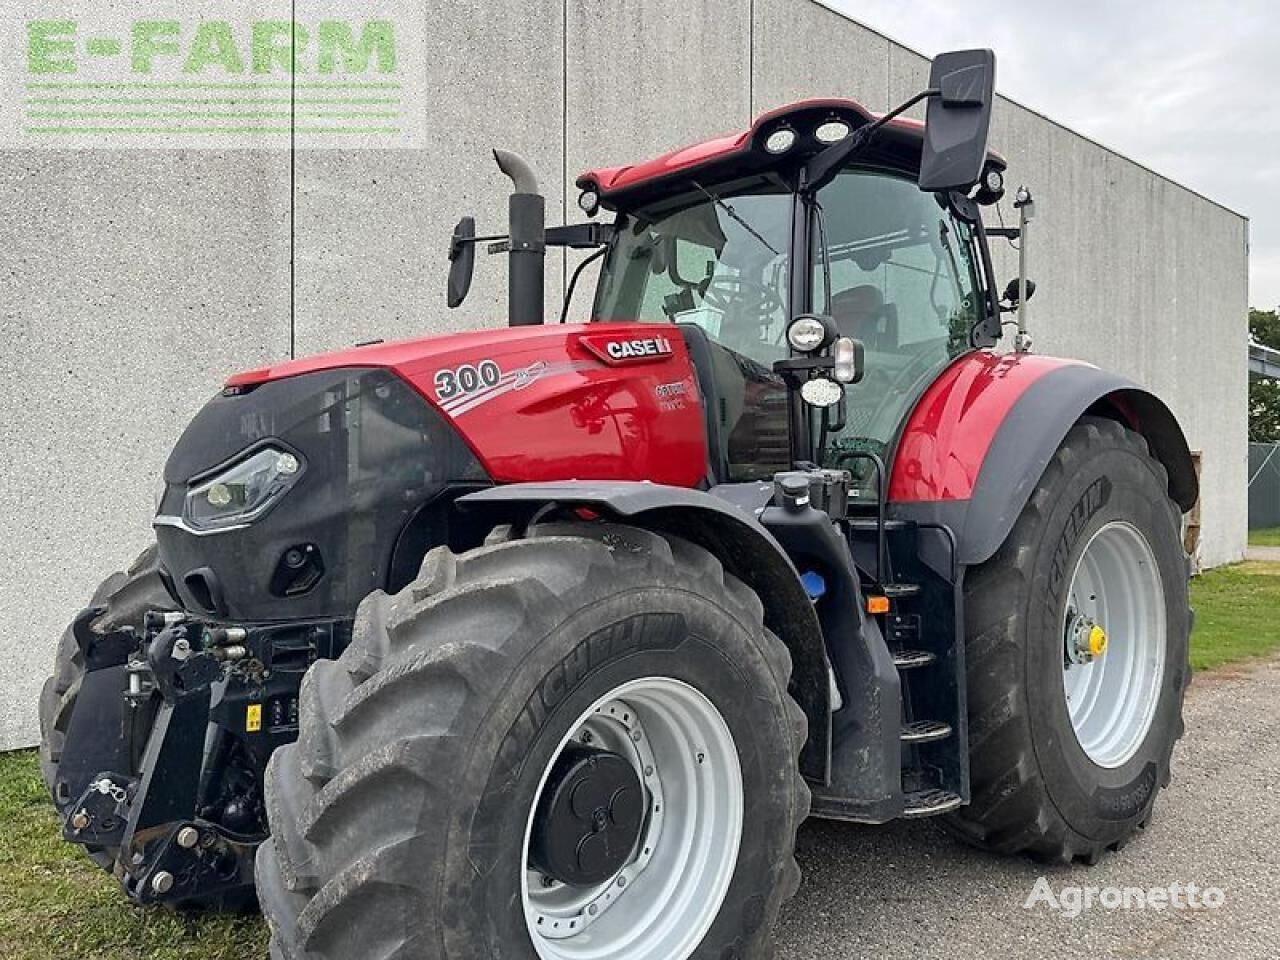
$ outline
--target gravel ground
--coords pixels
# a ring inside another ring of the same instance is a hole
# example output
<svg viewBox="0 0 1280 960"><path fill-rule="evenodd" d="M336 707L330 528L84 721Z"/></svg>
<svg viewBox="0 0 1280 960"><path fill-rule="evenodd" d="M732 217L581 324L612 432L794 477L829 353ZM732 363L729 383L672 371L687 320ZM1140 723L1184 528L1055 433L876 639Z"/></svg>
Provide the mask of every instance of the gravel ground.
<svg viewBox="0 0 1280 960"><path fill-rule="evenodd" d="M1172 786L1160 796L1153 825L1121 853L1108 855L1095 867L1046 867L1024 860L999 858L962 846L929 821L872 827L812 821L799 833L798 858L805 878L798 896L784 910L778 933L778 960L1010 958L1279 958L1280 948L1280 659L1253 667L1197 677L1186 705L1187 734L1176 751ZM1029 910L1023 907L1040 875L1059 893L1064 887L1167 887L1174 883L1221 887L1225 904L1217 910L1089 910L1072 919L1041 904Z"/></svg>

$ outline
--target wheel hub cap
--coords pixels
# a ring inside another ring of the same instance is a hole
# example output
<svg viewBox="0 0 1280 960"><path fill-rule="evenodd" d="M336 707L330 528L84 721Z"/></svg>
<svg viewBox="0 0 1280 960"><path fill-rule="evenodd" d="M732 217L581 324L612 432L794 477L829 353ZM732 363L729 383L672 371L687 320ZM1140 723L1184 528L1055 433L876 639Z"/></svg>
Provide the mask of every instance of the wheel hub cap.
<svg viewBox="0 0 1280 960"><path fill-rule="evenodd" d="M1089 617L1076 613L1069 613L1066 635L1066 655L1069 662L1080 664L1090 663L1104 656L1108 647L1108 637L1106 631Z"/></svg>
<svg viewBox="0 0 1280 960"><path fill-rule="evenodd" d="M735 870L745 813L744 790L737 748L724 718L711 701L691 686L669 677L644 677L619 685L582 713L570 727L547 766L526 826L521 894L532 945L540 960L689 960L720 910Z"/></svg>
<svg viewBox="0 0 1280 960"><path fill-rule="evenodd" d="M602 883L618 871L630 858L639 837L647 803L641 783L633 765L618 754L574 743L565 749L558 758L543 793L531 840L530 860L546 877L575 887Z"/></svg>

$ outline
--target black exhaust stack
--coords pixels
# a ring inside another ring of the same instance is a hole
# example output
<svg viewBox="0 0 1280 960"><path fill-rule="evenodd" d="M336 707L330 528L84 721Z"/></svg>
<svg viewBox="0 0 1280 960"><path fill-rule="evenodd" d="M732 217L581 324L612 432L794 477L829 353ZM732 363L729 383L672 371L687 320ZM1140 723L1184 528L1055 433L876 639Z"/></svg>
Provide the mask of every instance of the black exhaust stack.
<svg viewBox="0 0 1280 960"><path fill-rule="evenodd" d="M508 298L509 326L542 324L544 317L545 206L545 199L539 192L536 178L527 162L515 153L494 149L494 156L500 170L512 180L515 189L509 199L509 291Z"/></svg>

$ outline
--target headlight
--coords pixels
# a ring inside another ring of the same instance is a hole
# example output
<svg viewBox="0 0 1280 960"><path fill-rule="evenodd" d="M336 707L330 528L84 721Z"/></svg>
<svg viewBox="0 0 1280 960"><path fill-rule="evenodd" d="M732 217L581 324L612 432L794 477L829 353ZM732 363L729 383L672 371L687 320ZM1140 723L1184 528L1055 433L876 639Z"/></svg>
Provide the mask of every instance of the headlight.
<svg viewBox="0 0 1280 960"><path fill-rule="evenodd" d="M828 333L826 326L816 317L806 315L796 318L787 329L787 339L792 348L798 352L807 353L818 350L825 344Z"/></svg>
<svg viewBox="0 0 1280 960"><path fill-rule="evenodd" d="M192 526L203 529L246 523L265 513L294 485L303 472L303 463L295 454L273 447L264 447L218 474L202 481L187 492L185 507L186 519Z"/></svg>

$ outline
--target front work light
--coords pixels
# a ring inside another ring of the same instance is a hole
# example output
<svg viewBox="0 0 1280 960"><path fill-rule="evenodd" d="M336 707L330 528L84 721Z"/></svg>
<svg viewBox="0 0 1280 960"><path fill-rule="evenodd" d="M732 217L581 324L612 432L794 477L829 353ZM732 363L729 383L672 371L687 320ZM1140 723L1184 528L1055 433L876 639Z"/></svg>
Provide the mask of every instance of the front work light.
<svg viewBox="0 0 1280 960"><path fill-rule="evenodd" d="M824 377L816 377L806 381L801 387L800 391L802 399L808 404L815 407L824 408L831 407L839 402L843 394L843 389L841 385Z"/></svg>
<svg viewBox="0 0 1280 960"><path fill-rule="evenodd" d="M784 126L777 129L768 136L764 143L765 150L771 154L778 155L785 153L795 144L797 136L795 131L789 127Z"/></svg>
<svg viewBox="0 0 1280 960"><path fill-rule="evenodd" d="M824 346L827 339L827 328L820 320L812 316L800 316L795 319L787 329L787 338L791 347L798 352L809 353L817 350Z"/></svg>
<svg viewBox="0 0 1280 960"><path fill-rule="evenodd" d="M828 145L836 143L846 138L852 130L844 120L832 119L820 124L815 130L814 135L819 142Z"/></svg>
<svg viewBox="0 0 1280 960"><path fill-rule="evenodd" d="M265 513L294 485L303 472L303 465L297 456L287 451L268 446L260 448L244 459L191 487L186 495L185 510L187 522L199 529L210 529L247 523Z"/></svg>
<svg viewBox="0 0 1280 960"><path fill-rule="evenodd" d="M598 212L600 205L600 197L598 191L591 189L586 189L581 192L577 202L579 206L587 216L593 216Z"/></svg>

